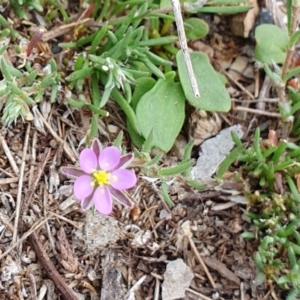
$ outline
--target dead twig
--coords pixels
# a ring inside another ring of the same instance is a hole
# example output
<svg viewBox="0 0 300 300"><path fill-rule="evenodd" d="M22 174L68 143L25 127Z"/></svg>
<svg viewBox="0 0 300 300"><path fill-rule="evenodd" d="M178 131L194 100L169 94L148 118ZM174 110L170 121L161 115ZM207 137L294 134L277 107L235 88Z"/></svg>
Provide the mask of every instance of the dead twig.
<svg viewBox="0 0 300 300"><path fill-rule="evenodd" d="M236 99L232 98L231 101L233 102L237 102L245 104L252 104L258 102L264 102L273 103L277 103L279 102L279 98L267 98L248 100L240 99Z"/></svg>
<svg viewBox="0 0 300 300"><path fill-rule="evenodd" d="M8 146L7 145L5 140L3 136L1 134L0 136L0 142L4 151L5 154L13 170L16 175L19 175L19 169L14 159Z"/></svg>
<svg viewBox="0 0 300 300"><path fill-rule="evenodd" d="M240 292L241 296L240 300L244 300L244 284L245 283L241 282L240 287Z"/></svg>
<svg viewBox="0 0 300 300"><path fill-rule="evenodd" d="M244 111L256 114L268 116L275 117L280 117L280 114L279 113L275 113L253 109L245 107L239 106L237 106L233 108L233 110L240 111Z"/></svg>
<svg viewBox="0 0 300 300"><path fill-rule="evenodd" d="M126 299L135 299L135 291L139 289L142 283L143 283L147 276L145 275L141 277L132 287L129 291L126 297Z"/></svg>
<svg viewBox="0 0 300 300"><path fill-rule="evenodd" d="M11 232L13 232L14 228L12 223L11 222L12 217L10 218L0 210L0 219L1 223L3 223L7 229ZM5 231L4 229L1 234L0 238L0 240L2 236L5 232Z"/></svg>
<svg viewBox="0 0 300 300"><path fill-rule="evenodd" d="M274 286L272 282L270 281L269 280L268 284L270 288L272 298L275 300L279 300L276 294L275 293Z"/></svg>
<svg viewBox="0 0 300 300"><path fill-rule="evenodd" d="M251 93L241 84L236 80L227 72L225 71L217 61L214 61L214 64L219 72L220 72L224 75L231 81L242 91L246 94L252 99L254 99L254 95Z"/></svg>
<svg viewBox="0 0 300 300"><path fill-rule="evenodd" d="M185 291L191 293L199 297L199 299L208 300L212 300L211 298L207 297L204 295L189 288Z"/></svg>
<svg viewBox="0 0 300 300"><path fill-rule="evenodd" d="M63 144L63 148L66 154L73 163L75 163L77 160L69 146L65 142L62 138L57 135L50 125L44 118L38 109L37 106L35 106L31 109L35 110L36 113L42 121L43 123L55 140Z"/></svg>
<svg viewBox="0 0 300 300"><path fill-rule="evenodd" d="M74 22L64 25L59 26L49 31L44 33L42 39L43 42L46 42L52 39L56 38L65 34L73 28L79 25L81 25L86 23L91 20L88 18L86 19L85 19Z"/></svg>
<svg viewBox="0 0 300 300"><path fill-rule="evenodd" d="M32 139L32 143L31 150L32 148L31 160L31 164L29 172L29 180L28 185L31 186L33 181L35 167L36 157L36 151L37 135L37 131L34 131Z"/></svg>
<svg viewBox="0 0 300 300"><path fill-rule="evenodd" d="M186 236L188 239L191 247L196 257L201 265L209 280L211 285L215 290L216 286L212 277L208 269L202 259L192 239L189 235L186 235Z"/></svg>
<svg viewBox="0 0 300 300"><path fill-rule="evenodd" d="M36 175L35 180L30 187L27 192L24 198L24 200L22 208L23 216L26 216L28 209L29 204L31 199L32 198L41 176L49 159L50 153L50 148L46 148L42 159L38 166L38 170Z"/></svg>
<svg viewBox="0 0 300 300"><path fill-rule="evenodd" d="M37 300L37 291L35 278L33 274L31 273L29 273L28 276L30 282L31 292L31 296L32 298L30 299L34 300Z"/></svg>
<svg viewBox="0 0 300 300"><path fill-rule="evenodd" d="M53 212L52 211L53 216L54 216L61 220L70 224L76 228L79 229L81 229L81 227L75 223L75 222L68 219L69 218L65 218L65 217L60 215Z"/></svg>
<svg viewBox="0 0 300 300"><path fill-rule="evenodd" d="M23 150L22 161L20 171L20 175L18 185L17 201L16 206L16 214L14 224L14 230L12 239L12 243L15 243L17 239L18 227L20 214L22 197L23 182L24 176L24 172L25 168L27 151L29 138L29 134L31 127L31 123L28 123L26 132L24 145Z"/></svg>
<svg viewBox="0 0 300 300"><path fill-rule="evenodd" d="M190 82L193 93L195 97L200 97L200 94L197 81L195 77L195 76L190 56L188 49L183 22L181 10L181 5L179 1L180 0L171 0L173 8L174 15L176 23L178 35L179 40L185 64Z"/></svg>
<svg viewBox="0 0 300 300"><path fill-rule="evenodd" d="M155 278L155 288L153 300L159 300L160 288L160 282L158 278Z"/></svg>
<svg viewBox="0 0 300 300"><path fill-rule="evenodd" d="M77 298L71 289L64 281L56 269L48 256L41 243L36 232L34 232L30 235L29 239L31 243L32 247L33 247L40 262L43 267L51 280L52 280L63 296L66 300L77 300Z"/></svg>
<svg viewBox="0 0 300 300"><path fill-rule="evenodd" d="M19 181L19 178L17 177L13 177L15 178L6 178L0 179L0 185L4 185L17 182ZM24 182L26 181L28 180L24 180Z"/></svg>
<svg viewBox="0 0 300 300"><path fill-rule="evenodd" d="M37 223L33 224L29 230L17 241L11 246L2 254L0 256L0 260L1 260L15 248L24 241L27 237L31 235L33 231L37 230L40 227L48 220L54 216L50 215L45 219L40 219Z"/></svg>

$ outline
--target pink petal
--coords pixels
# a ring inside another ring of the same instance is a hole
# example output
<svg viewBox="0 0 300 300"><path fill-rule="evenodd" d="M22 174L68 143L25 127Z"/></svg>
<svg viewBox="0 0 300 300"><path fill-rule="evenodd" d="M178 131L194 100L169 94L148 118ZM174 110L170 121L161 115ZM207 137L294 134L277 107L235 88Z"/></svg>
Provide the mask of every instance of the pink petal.
<svg viewBox="0 0 300 300"><path fill-rule="evenodd" d="M105 215L107 215L111 213L112 209L112 198L109 189L105 186L103 187L98 187L95 191L93 198L93 202L95 206L96 210Z"/></svg>
<svg viewBox="0 0 300 300"><path fill-rule="evenodd" d="M81 169L85 172L89 174L90 174L97 169L98 164L97 159L97 157L94 152L90 149L85 149L80 153L79 160L79 164Z"/></svg>
<svg viewBox="0 0 300 300"><path fill-rule="evenodd" d="M86 174L86 173L82 171L82 170L77 167L71 166L67 166L65 167L61 167L60 171L65 175L69 177L77 178L78 177Z"/></svg>
<svg viewBox="0 0 300 300"><path fill-rule="evenodd" d="M109 171L112 170L119 164L121 155L120 151L117 147L113 146L111 146L104 149L100 152L99 161L100 168L105 171Z"/></svg>
<svg viewBox="0 0 300 300"><path fill-rule="evenodd" d="M97 157L99 157L100 153L102 149L102 146L100 141L98 140L100 139L94 139L92 143L91 148Z"/></svg>
<svg viewBox="0 0 300 300"><path fill-rule="evenodd" d="M92 207L93 203L92 199L93 197L93 193L88 197L86 198L81 201L81 207L83 211L85 211Z"/></svg>
<svg viewBox="0 0 300 300"><path fill-rule="evenodd" d="M116 190L110 186L108 187L110 191L113 198L122 204L126 206L127 206L131 207L132 205L131 199L129 197L124 191Z"/></svg>
<svg viewBox="0 0 300 300"><path fill-rule="evenodd" d="M95 188L92 186L92 182L94 181L92 177L87 175L84 175L77 178L74 184L74 190L73 188L74 195L78 200L82 200L90 196Z"/></svg>
<svg viewBox="0 0 300 300"><path fill-rule="evenodd" d="M135 173L132 172L132 171L124 169L119 169L117 170L116 170L111 173L110 182L111 186L116 189L119 190L129 189L133 187L136 184L137 180Z"/></svg>
<svg viewBox="0 0 300 300"><path fill-rule="evenodd" d="M121 156L119 164L114 168L114 170L119 169L124 169L131 163L133 159L133 155L132 153L128 153L128 154Z"/></svg>

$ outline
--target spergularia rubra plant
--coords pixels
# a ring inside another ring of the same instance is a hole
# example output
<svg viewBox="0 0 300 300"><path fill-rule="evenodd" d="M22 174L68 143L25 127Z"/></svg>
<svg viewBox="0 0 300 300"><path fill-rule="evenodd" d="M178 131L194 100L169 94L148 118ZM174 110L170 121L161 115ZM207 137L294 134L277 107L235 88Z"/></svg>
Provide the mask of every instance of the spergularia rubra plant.
<svg viewBox="0 0 300 300"><path fill-rule="evenodd" d="M135 173L126 169L133 158L133 154L128 154L121 156L120 150L114 146L110 146L102 149L99 139L95 139L90 148L86 148L80 153L79 160L79 167L69 166L60 168L63 173L76 179L74 183L73 193L76 198L81 201L81 206L84 211L94 206L99 213L107 215L111 213L113 206L112 200L114 199L127 206L131 206L131 203L124 191L135 186L137 179Z"/></svg>

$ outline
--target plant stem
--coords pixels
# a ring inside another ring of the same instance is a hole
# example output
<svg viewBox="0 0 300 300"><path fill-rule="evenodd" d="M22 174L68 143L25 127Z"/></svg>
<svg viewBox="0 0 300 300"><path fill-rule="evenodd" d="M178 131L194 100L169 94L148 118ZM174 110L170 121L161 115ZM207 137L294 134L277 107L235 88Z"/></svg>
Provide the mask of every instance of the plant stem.
<svg viewBox="0 0 300 300"><path fill-rule="evenodd" d="M293 44L288 50L286 58L283 66L282 73L282 78L284 78L284 77L288 71L288 69L291 65L295 52L295 47ZM296 30L297 30L298 22L298 16L300 8L299 6L292 6L292 18L290 31L290 35L291 37Z"/></svg>

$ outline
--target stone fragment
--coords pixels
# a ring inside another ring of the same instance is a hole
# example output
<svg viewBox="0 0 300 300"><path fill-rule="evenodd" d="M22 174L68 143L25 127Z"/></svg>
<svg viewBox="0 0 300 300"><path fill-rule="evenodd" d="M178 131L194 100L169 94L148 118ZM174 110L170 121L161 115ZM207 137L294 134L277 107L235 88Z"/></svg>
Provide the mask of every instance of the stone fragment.
<svg viewBox="0 0 300 300"><path fill-rule="evenodd" d="M168 262L166 270L164 274L164 281L162 285L162 300L173 300L183 298L185 298L185 290L189 287L192 280L194 276L190 268L186 265L182 259L178 258L178 259Z"/></svg>

